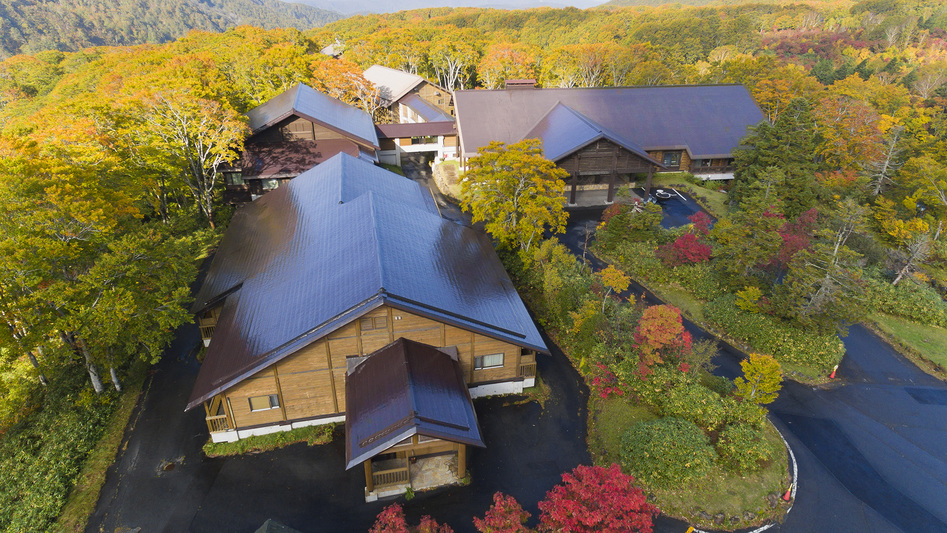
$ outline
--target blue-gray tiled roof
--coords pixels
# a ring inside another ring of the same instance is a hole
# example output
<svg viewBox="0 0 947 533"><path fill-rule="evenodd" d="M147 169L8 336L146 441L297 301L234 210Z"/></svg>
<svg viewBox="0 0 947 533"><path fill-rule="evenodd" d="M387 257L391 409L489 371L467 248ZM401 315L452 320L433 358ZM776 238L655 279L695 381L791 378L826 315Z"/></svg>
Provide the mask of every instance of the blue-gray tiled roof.
<svg viewBox="0 0 947 533"><path fill-rule="evenodd" d="M749 128L765 119L743 85L681 86L484 90L463 90L454 92L455 112L463 155L472 156L481 147L492 141L512 143L523 139L556 102L560 102L605 128L647 150L687 149L693 158L716 158L729 157Z"/></svg>
<svg viewBox="0 0 947 533"><path fill-rule="evenodd" d="M483 234L440 217L428 191L412 181L341 153L237 211L220 245L192 310L197 312L217 304L223 296L227 297L190 400L188 409L376 307L387 304L532 349L546 351L545 345L487 238Z"/></svg>
<svg viewBox="0 0 947 533"><path fill-rule="evenodd" d="M377 149L379 144L372 117L363 111L322 93L306 85L300 83L246 113L251 131L255 134L293 115L297 115L313 122L322 124L328 127Z"/></svg>

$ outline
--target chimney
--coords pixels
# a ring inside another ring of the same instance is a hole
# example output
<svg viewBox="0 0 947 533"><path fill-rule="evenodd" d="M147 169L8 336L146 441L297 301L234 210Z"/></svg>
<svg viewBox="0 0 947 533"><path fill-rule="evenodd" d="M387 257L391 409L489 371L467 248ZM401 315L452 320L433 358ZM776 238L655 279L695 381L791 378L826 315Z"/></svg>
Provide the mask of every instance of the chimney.
<svg viewBox="0 0 947 533"><path fill-rule="evenodd" d="M536 87L536 79L509 79L505 81L505 89L532 89Z"/></svg>

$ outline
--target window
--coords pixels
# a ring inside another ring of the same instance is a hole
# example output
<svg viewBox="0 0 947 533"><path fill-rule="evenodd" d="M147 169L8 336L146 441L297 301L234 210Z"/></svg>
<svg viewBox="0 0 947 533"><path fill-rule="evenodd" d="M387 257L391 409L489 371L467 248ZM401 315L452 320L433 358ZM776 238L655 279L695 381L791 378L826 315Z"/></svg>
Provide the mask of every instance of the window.
<svg viewBox="0 0 947 533"><path fill-rule="evenodd" d="M279 408L279 398L277 394L271 394L271 395L252 397L248 398L251 411L258 411Z"/></svg>
<svg viewBox="0 0 947 533"><path fill-rule="evenodd" d="M671 151L669 152L663 152L663 164L668 167L678 167L680 166L682 151Z"/></svg>
<svg viewBox="0 0 947 533"><path fill-rule="evenodd" d="M262 189L265 191L269 191L277 188L280 184L280 179L262 179L261 182Z"/></svg>
<svg viewBox="0 0 947 533"><path fill-rule="evenodd" d="M360 327L363 332L373 330L387 330L387 316L382 316L378 317L365 317L360 319Z"/></svg>
<svg viewBox="0 0 947 533"><path fill-rule="evenodd" d="M225 174L226 184L233 186L241 186L245 184L245 183L240 172L227 172Z"/></svg>
<svg viewBox="0 0 947 533"><path fill-rule="evenodd" d="M411 144L433 144L438 142L438 136L423 136L421 137L411 137Z"/></svg>
<svg viewBox="0 0 947 533"><path fill-rule="evenodd" d="M474 364L475 371L484 369L502 367L504 364L504 353L498 353L475 357Z"/></svg>

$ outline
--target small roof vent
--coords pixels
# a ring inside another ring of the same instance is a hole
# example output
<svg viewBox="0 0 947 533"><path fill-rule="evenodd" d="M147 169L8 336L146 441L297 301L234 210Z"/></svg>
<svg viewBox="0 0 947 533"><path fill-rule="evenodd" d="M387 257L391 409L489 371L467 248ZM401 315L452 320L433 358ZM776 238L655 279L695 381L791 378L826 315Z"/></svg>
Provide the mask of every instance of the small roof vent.
<svg viewBox="0 0 947 533"><path fill-rule="evenodd" d="M505 81L505 89L532 89L536 87L536 79L509 79Z"/></svg>

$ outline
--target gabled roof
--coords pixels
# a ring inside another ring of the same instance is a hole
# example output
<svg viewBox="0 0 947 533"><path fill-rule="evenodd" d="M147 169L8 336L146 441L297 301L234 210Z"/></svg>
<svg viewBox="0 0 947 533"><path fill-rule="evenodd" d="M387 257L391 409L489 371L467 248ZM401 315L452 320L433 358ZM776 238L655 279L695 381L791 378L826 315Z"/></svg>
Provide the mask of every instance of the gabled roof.
<svg viewBox="0 0 947 533"><path fill-rule="evenodd" d="M420 97L416 94L410 94L399 100L399 103L408 107L411 109L427 122L454 122L453 117L445 113L429 102Z"/></svg>
<svg viewBox="0 0 947 533"><path fill-rule="evenodd" d="M292 116L298 116L326 127L369 147L378 149L378 141L371 116L361 110L326 95L300 83L251 110L247 113L251 134L255 134Z"/></svg>
<svg viewBox="0 0 947 533"><path fill-rule="evenodd" d="M349 469L415 435L419 435L473 446L484 447L474 407L459 364L449 355L429 345L402 338L373 353L346 375L346 469Z"/></svg>
<svg viewBox="0 0 947 533"><path fill-rule="evenodd" d="M553 108L523 137L539 139L543 142L544 157L552 161L557 161L600 139L607 139L656 165L663 166L652 158L638 145L614 133L560 102L556 102Z"/></svg>
<svg viewBox="0 0 947 533"><path fill-rule="evenodd" d="M484 90L463 90L454 92L455 112L463 155L474 155L478 149L492 141L512 143L523 139L555 104L559 102L618 136L628 140L645 150L687 149L693 158L727 158L747 133L747 127L760 123L765 118L743 85L705 85L700 86L677 86Z"/></svg>
<svg viewBox="0 0 947 533"><path fill-rule="evenodd" d="M193 407L364 314L385 304L528 348L548 351L488 239L481 233L441 218L429 192L415 182L341 153L237 211L221 243L191 310L198 312L225 302L187 408Z"/></svg>
<svg viewBox="0 0 947 533"><path fill-rule="evenodd" d="M420 76L399 70L379 65L372 65L363 72L363 76L379 89L379 96L383 99L391 103L397 102L420 84L427 81Z"/></svg>

